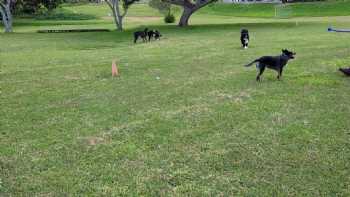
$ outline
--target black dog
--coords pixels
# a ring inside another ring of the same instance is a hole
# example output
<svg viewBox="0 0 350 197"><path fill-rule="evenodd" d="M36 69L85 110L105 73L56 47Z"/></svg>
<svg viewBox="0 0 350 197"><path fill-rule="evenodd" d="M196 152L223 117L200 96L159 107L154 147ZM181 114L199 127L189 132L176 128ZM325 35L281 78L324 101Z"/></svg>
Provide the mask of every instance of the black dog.
<svg viewBox="0 0 350 197"><path fill-rule="evenodd" d="M161 35L162 36L158 30L150 30L152 31L148 31L147 35L148 33L148 41L152 40L150 39L153 38L156 40L160 40Z"/></svg>
<svg viewBox="0 0 350 197"><path fill-rule="evenodd" d="M281 78L284 66L287 64L290 59L294 59L294 55L296 55L296 53L289 51L286 49L282 49L282 54L278 56L265 56L261 57L246 65L245 64L246 67L250 66L255 63L257 63L256 66L259 72L256 78L257 81L260 81L260 77L263 73L266 67L277 71L279 73L278 74L277 78L280 79Z"/></svg>
<svg viewBox="0 0 350 197"><path fill-rule="evenodd" d="M241 32L241 36L240 38L242 46L244 49L248 48L249 38L249 33L247 29L242 29Z"/></svg>
<svg viewBox="0 0 350 197"><path fill-rule="evenodd" d="M340 71L347 76L350 76L350 68L339 68L339 72Z"/></svg>
<svg viewBox="0 0 350 197"><path fill-rule="evenodd" d="M136 43L139 37L144 41L142 42L146 42L147 40L148 28L145 28L144 31L138 31L134 32L134 43Z"/></svg>

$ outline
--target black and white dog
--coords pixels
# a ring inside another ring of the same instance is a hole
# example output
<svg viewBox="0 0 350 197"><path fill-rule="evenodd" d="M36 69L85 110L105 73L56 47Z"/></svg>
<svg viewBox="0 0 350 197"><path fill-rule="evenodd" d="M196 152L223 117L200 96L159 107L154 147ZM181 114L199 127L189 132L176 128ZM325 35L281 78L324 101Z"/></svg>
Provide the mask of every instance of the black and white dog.
<svg viewBox="0 0 350 197"><path fill-rule="evenodd" d="M135 44L140 37L143 41L144 42L148 41L147 40L148 30L148 28L145 28L144 31L138 31L134 32L134 42Z"/></svg>
<svg viewBox="0 0 350 197"><path fill-rule="evenodd" d="M286 49L282 49L282 54L278 56L264 56L257 59L246 65L245 66L247 67L252 65L257 62L256 66L259 72L256 78L257 81L260 81L260 77L263 73L266 67L274 70L278 72L277 80L278 79L280 79L282 75L283 69L286 65L290 59L294 59L294 55L296 55L297 54L293 52Z"/></svg>
<svg viewBox="0 0 350 197"><path fill-rule="evenodd" d="M156 40L160 40L161 35L162 36L158 30L150 30L152 31L148 31L148 41L151 41L152 37L153 38Z"/></svg>
<svg viewBox="0 0 350 197"><path fill-rule="evenodd" d="M243 29L241 30L241 34L240 38L242 46L244 49L248 48L249 38L249 33L247 29Z"/></svg>

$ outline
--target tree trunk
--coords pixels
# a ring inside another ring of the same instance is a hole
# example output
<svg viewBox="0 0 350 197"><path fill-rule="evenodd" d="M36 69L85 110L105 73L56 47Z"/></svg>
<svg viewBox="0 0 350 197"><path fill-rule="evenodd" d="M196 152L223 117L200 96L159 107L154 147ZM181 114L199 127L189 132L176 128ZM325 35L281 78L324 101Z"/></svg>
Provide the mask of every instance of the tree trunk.
<svg viewBox="0 0 350 197"><path fill-rule="evenodd" d="M122 22L123 18L122 16L118 16L118 27L117 25L118 30L122 31L123 29L123 20Z"/></svg>
<svg viewBox="0 0 350 197"><path fill-rule="evenodd" d="M117 14L115 9L112 9L114 21L116 26L117 30L120 30L119 25L120 27L120 25Z"/></svg>
<svg viewBox="0 0 350 197"><path fill-rule="evenodd" d="M183 12L182 14L178 25L181 27L185 27L188 26L188 22L191 15L194 13L195 9L194 8L190 8L185 6L183 8Z"/></svg>
<svg viewBox="0 0 350 197"><path fill-rule="evenodd" d="M12 29L12 23L13 23L12 21L13 17L12 19L11 8L11 1L7 1L7 3L5 5L3 4L0 5L0 12L2 16L2 20L5 28L5 32L10 32L14 31Z"/></svg>
<svg viewBox="0 0 350 197"><path fill-rule="evenodd" d="M6 7L7 23L7 25L6 32L10 32L14 31L12 30L12 26L13 20L12 22L13 17L12 19L11 8L10 3L8 3L8 5Z"/></svg>
<svg viewBox="0 0 350 197"><path fill-rule="evenodd" d="M123 29L122 21L123 19L123 15L120 14L119 3L119 1L117 0L107 0L105 1L111 9L113 14L113 17L116 27L117 30L122 31Z"/></svg>
<svg viewBox="0 0 350 197"><path fill-rule="evenodd" d="M119 0L114 0L114 4L115 14L116 12L115 20L119 21L117 23L117 29L120 31L124 30L121 28L123 28L122 23L123 17L121 15L119 5Z"/></svg>

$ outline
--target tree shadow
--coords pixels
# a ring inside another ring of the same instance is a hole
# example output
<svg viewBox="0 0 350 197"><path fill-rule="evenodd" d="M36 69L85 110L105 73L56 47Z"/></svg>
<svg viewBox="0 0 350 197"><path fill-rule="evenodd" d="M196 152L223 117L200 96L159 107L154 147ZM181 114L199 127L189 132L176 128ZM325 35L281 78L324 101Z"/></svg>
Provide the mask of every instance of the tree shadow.
<svg viewBox="0 0 350 197"><path fill-rule="evenodd" d="M187 34L190 32L217 32L231 30L237 31L243 28L252 29L254 32L258 29L272 29L291 28L296 27L295 22L293 21L288 21L274 22L268 21L270 22L263 22L245 23L241 22L235 23L211 24L194 24L187 27L180 27L176 25L178 24L168 25L160 25L140 26L128 29L123 32L128 33L130 33L135 31L142 30L147 27L149 29L156 29L161 31L162 32L166 33L170 33L172 32L178 34Z"/></svg>

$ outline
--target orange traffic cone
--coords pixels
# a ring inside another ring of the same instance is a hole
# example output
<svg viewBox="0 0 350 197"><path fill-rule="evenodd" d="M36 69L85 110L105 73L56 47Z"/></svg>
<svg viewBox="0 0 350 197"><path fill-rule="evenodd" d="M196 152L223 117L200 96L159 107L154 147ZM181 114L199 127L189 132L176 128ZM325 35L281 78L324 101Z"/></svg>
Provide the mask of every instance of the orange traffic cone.
<svg viewBox="0 0 350 197"><path fill-rule="evenodd" d="M119 76L119 73L117 65L116 60L113 60L112 63L112 77L117 76Z"/></svg>

